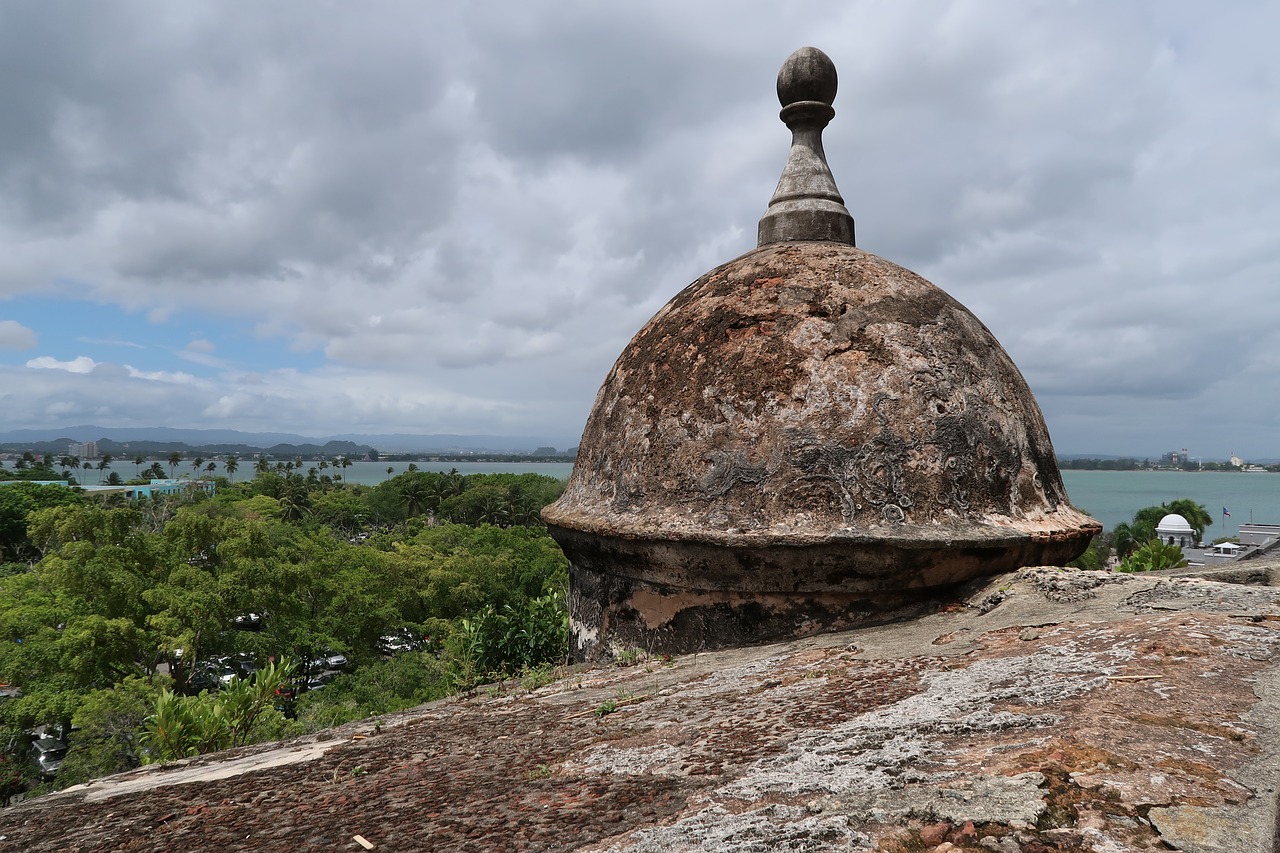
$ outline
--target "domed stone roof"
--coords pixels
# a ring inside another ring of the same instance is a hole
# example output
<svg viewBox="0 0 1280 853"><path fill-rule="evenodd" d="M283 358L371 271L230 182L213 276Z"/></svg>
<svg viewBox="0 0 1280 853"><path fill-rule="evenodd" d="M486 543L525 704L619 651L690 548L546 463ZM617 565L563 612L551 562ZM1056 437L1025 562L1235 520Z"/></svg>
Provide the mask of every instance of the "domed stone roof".
<svg viewBox="0 0 1280 853"><path fill-rule="evenodd" d="M956 300L911 271L854 247L854 225L826 164L820 133L834 114L835 68L823 52L805 47L788 58L777 81L783 120L793 132L792 151L759 230L759 247L713 270L682 290L636 334L603 382L583 435L573 474L562 497L542 514L571 561L571 606L576 649L585 656L603 642L674 652L843 626L872 610L899 607L912 591L940 587L1026 565L1064 563L1081 553L1101 525L1069 505L1041 412L1021 374L991 332Z"/></svg>
<svg viewBox="0 0 1280 853"><path fill-rule="evenodd" d="M855 247L826 242L791 242L766 245L710 272L677 295L634 337L604 382L580 444L577 464L565 494L547 514L548 521L591 533L739 545L895 542L914 548L925 542L957 545L1068 537L1092 521L1069 506L1040 410L1015 365L986 327L958 302L916 274Z"/></svg>
<svg viewBox="0 0 1280 853"><path fill-rule="evenodd" d="M1155 530L1164 533L1191 533L1193 529L1187 520L1179 514L1168 514L1161 519Z"/></svg>

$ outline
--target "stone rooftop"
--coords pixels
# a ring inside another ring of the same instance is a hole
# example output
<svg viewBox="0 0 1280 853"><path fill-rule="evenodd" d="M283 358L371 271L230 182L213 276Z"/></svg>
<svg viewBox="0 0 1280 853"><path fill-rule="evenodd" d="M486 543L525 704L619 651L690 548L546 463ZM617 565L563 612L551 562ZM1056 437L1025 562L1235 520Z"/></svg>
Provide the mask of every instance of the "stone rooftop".
<svg viewBox="0 0 1280 853"><path fill-rule="evenodd" d="M25 851L326 850L572 851L622 853L697 851L1096 851L1259 851L1275 849L1277 752L1280 747L1280 590L1270 585L1280 563L1193 574L1120 575L1033 567L973 584L960 599L918 619L774 644L569 672L562 680L530 692L513 684L294 741L259 746L126 773L0 811L0 849Z"/></svg>

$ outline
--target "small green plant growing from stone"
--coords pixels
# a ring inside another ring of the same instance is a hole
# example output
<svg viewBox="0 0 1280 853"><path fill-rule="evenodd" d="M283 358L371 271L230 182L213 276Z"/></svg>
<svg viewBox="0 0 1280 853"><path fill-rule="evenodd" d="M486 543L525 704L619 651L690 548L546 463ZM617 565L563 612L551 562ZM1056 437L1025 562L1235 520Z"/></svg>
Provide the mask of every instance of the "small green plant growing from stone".
<svg viewBox="0 0 1280 853"><path fill-rule="evenodd" d="M526 779L530 781L552 777L555 771L550 765L544 764L540 764L526 773Z"/></svg>
<svg viewBox="0 0 1280 853"><path fill-rule="evenodd" d="M594 713L597 717L601 718L616 711L618 707L618 702L612 699L604 700L596 709Z"/></svg>
<svg viewBox="0 0 1280 853"><path fill-rule="evenodd" d="M629 667L634 665L641 661L645 654L639 648L628 648L618 653L615 660L618 667Z"/></svg>
<svg viewBox="0 0 1280 853"><path fill-rule="evenodd" d="M556 680L557 672L557 665L550 663L544 663L532 667L526 666L523 670L521 676L521 685L527 692L531 692L549 684Z"/></svg>
<svg viewBox="0 0 1280 853"><path fill-rule="evenodd" d="M357 765L352 767L350 772L351 776L357 778L365 775L369 772L363 765Z"/></svg>

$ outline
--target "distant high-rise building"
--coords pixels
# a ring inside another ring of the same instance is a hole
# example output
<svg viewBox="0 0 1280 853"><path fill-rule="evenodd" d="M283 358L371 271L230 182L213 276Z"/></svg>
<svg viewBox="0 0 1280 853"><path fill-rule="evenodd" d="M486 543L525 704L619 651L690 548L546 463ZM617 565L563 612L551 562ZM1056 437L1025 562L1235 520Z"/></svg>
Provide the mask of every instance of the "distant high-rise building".
<svg viewBox="0 0 1280 853"><path fill-rule="evenodd" d="M68 455L75 456L82 460L98 458L99 454L98 447L96 442L91 441L84 443L71 443L68 448Z"/></svg>

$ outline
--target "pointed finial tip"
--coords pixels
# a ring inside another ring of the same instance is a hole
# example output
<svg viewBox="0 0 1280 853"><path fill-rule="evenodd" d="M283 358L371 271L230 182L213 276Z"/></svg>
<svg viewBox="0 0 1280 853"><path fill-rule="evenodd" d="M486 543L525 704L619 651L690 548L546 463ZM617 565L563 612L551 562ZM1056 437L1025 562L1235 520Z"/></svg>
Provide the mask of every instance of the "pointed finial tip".
<svg viewBox="0 0 1280 853"><path fill-rule="evenodd" d="M791 54L783 64L777 79L777 93L782 107L802 101L815 101L831 105L835 98L838 85L837 73L833 61L822 51L814 47L802 47Z"/></svg>

